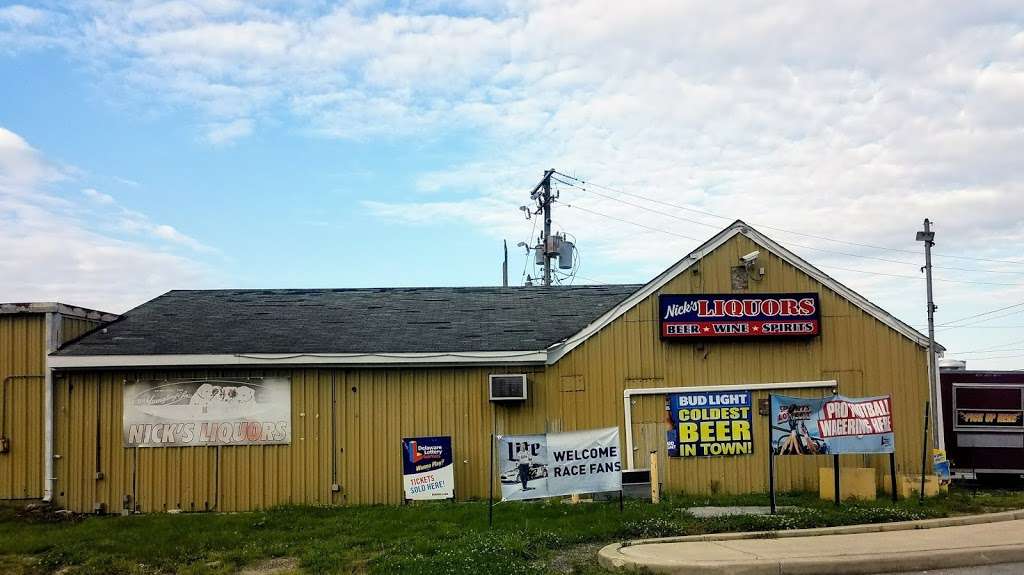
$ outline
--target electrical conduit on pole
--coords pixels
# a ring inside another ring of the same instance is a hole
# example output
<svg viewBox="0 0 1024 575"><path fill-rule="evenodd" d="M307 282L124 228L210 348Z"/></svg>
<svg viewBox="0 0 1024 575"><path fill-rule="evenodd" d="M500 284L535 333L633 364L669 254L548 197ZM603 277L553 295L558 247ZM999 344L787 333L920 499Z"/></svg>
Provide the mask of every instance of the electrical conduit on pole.
<svg viewBox="0 0 1024 575"><path fill-rule="evenodd" d="M945 444L940 381L937 364L935 337L934 313L937 307L934 303L931 255L931 249L934 245L934 239L935 233L930 229L931 223L927 217L923 223L924 229L916 233L916 240L924 242L925 246L925 265L923 269L926 275L928 338L929 345L928 350L929 402L931 406L930 412L933 444L937 449L945 451Z"/></svg>

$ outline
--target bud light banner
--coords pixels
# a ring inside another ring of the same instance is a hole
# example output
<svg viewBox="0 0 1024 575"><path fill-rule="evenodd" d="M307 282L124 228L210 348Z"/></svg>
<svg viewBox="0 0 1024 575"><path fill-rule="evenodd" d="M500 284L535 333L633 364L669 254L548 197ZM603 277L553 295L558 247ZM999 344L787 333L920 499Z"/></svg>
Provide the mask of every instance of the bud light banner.
<svg viewBox="0 0 1024 575"><path fill-rule="evenodd" d="M751 395L749 391L723 391L719 392L690 392L668 395L666 407L671 426L668 433L667 448L669 457L716 456L748 455L753 453Z"/></svg>
<svg viewBox="0 0 1024 575"><path fill-rule="evenodd" d="M676 294L659 296L660 322L660 331L662 339L755 338L811 337L820 334L820 301L817 293L792 293L788 294L720 294L716 295Z"/></svg>
<svg viewBox="0 0 1024 575"><path fill-rule="evenodd" d="M865 453L894 453L894 440L891 398L887 396L856 398L837 396L811 399L771 395L771 408L772 447L774 455L811 455Z"/></svg>
<svg viewBox="0 0 1024 575"><path fill-rule="evenodd" d="M621 490L621 468L618 427L603 429L533 435L497 436L498 466L503 501L518 500Z"/></svg>
<svg viewBox="0 0 1024 575"><path fill-rule="evenodd" d="M402 438L403 464L403 481L405 498L409 500L454 499L454 470L451 438L447 436L438 437Z"/></svg>

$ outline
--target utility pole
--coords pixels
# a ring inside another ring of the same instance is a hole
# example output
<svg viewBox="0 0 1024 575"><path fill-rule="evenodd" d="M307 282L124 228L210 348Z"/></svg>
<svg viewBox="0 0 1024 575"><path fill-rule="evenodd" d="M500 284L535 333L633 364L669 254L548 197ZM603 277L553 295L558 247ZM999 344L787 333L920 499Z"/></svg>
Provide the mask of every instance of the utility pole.
<svg viewBox="0 0 1024 575"><path fill-rule="evenodd" d="M937 363L935 340L934 311L938 308L934 303L931 255L935 234L931 229L931 221L926 218L923 223L924 229L916 233L916 240L924 242L925 246L925 265L922 269L926 274L928 335L929 339L928 355L929 391L933 432L933 444L940 450L945 450L941 389Z"/></svg>
<svg viewBox="0 0 1024 575"><path fill-rule="evenodd" d="M543 285L550 286L552 282L551 267L552 249L554 246L550 239L552 218L551 217L551 176L554 171L550 169L545 172L544 177L541 183L542 187L541 205L543 210L544 228L542 242L542 246L544 258Z"/></svg>
<svg viewBox="0 0 1024 575"><path fill-rule="evenodd" d="M526 284L531 286L534 279L539 280L543 286L552 286L552 260L559 257L559 264L562 269L572 269L572 255L575 248L574 242L568 241L565 235L558 235L552 236L551 230L552 222L552 205L557 201L559 194L558 189L552 195L551 177L556 173L554 169L549 169L544 171L543 179L530 191L530 199L537 203L533 206L524 205L519 208L524 214L527 220L534 216L543 217L543 228L540 237L535 246L531 237L530 244L521 241L517 246L526 248L528 258L532 249L535 265L543 265L543 274L541 278L532 278L528 276Z"/></svg>

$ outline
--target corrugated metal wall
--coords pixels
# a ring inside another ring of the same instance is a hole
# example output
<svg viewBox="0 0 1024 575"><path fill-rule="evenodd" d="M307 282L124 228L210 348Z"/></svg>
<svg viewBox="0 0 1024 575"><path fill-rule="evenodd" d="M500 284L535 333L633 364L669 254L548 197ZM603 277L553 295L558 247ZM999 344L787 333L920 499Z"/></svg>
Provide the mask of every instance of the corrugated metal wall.
<svg viewBox="0 0 1024 575"><path fill-rule="evenodd" d="M660 341L658 330L658 294L654 294L551 367L549 378L575 374L583 375L586 392L576 392L573 399L588 406L574 415L578 428L595 427L613 419L623 426L622 390L628 388L838 380L840 392L848 396L893 395L898 471L912 472L920 466L924 404L927 397L927 355L926 351L744 236L737 236L698 263L698 268L672 280L659 293L731 293L731 267L739 264L739 257L759 248L766 274L761 281L750 280L748 292L819 292L822 306L822 335L802 341L733 341L698 344ZM652 449L658 452L667 487L693 492L767 491L767 418L754 415L754 456L708 458L666 458L664 396L643 396L634 399L633 426L637 467L646 467L644 460ZM832 465L828 457L807 458L789 457L778 459L778 489L817 489L817 467ZM888 456L841 456L841 465L875 467L880 481L888 470ZM783 394L821 396L821 390ZM754 401L767 397L765 393L754 393Z"/></svg>
<svg viewBox="0 0 1024 575"><path fill-rule="evenodd" d="M286 503L397 503L401 500L400 438L415 435L451 434L456 462L456 487L459 498L487 497L491 426L499 433L531 433L624 425L622 396L625 388L809 381L837 379L841 393L852 396L893 394L899 471L911 471L920 463L923 404L927 396L925 351L792 267L761 249L766 275L761 282L750 281L750 292L815 291L821 293L823 335L804 341L691 343L663 342L659 339L656 293L549 368L485 368L222 370L135 372L69 372L57 380L57 500L72 509L90 512L97 502L118 510L125 495L133 496L142 511L215 508L228 511ZM125 449L121 445L121 393L125 380L182 377L241 377L285 374L292 378L292 445L284 446ZM703 459L665 459L664 397L638 397L632 406L638 467L651 449L659 452L669 491L720 492L764 491L767 487L767 418L754 414L754 455ZM758 247L739 235L661 290L665 293L730 293L730 270L740 256ZM488 373L530 372L530 399L523 405L494 406L486 399ZM831 465L830 458L779 458L779 490L817 488L817 467ZM888 461L882 456L842 456L842 465L875 466L883 476ZM821 390L796 390L792 395L821 395ZM331 483L341 484L341 493L331 492Z"/></svg>
<svg viewBox="0 0 1024 575"><path fill-rule="evenodd" d="M10 452L0 455L0 499L33 499L42 497L43 482L44 383L46 348L46 321L52 315L43 313L0 314L0 383L7 380L0 390L0 434L10 439ZM59 337L61 344L95 327L99 321L61 316Z"/></svg>
<svg viewBox="0 0 1024 575"><path fill-rule="evenodd" d="M89 319L62 316L61 321L60 344L62 345L67 342L80 336L90 330L98 326L101 322Z"/></svg>
<svg viewBox="0 0 1024 575"><path fill-rule="evenodd" d="M0 455L0 499L39 498L42 491L43 416L42 412L44 387L43 380L45 361L45 316L41 314L0 315L0 382L7 381L0 390L0 434L10 439L10 452Z"/></svg>

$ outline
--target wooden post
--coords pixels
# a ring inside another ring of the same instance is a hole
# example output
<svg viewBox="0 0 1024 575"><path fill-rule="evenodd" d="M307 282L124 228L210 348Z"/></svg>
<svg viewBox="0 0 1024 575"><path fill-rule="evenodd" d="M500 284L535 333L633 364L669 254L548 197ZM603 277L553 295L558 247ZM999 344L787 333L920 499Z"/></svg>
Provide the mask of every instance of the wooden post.
<svg viewBox="0 0 1024 575"><path fill-rule="evenodd" d="M839 455L833 455L834 487L834 505L839 506L841 501L840 490L840 464Z"/></svg>
<svg viewBox="0 0 1024 575"><path fill-rule="evenodd" d="M651 491L651 499L653 504L658 504L660 501L660 484L658 470L657 451L650 451L650 469Z"/></svg>
<svg viewBox="0 0 1024 575"><path fill-rule="evenodd" d="M769 461L769 484L770 506L770 512L773 516L776 512L775 474L774 453L774 446L772 440L772 423L771 412L772 394L768 394L769 404L769 412L767 430L768 449Z"/></svg>
<svg viewBox="0 0 1024 575"><path fill-rule="evenodd" d="M898 492L896 468L895 452L889 454L890 475L892 491L892 502L898 502Z"/></svg>

